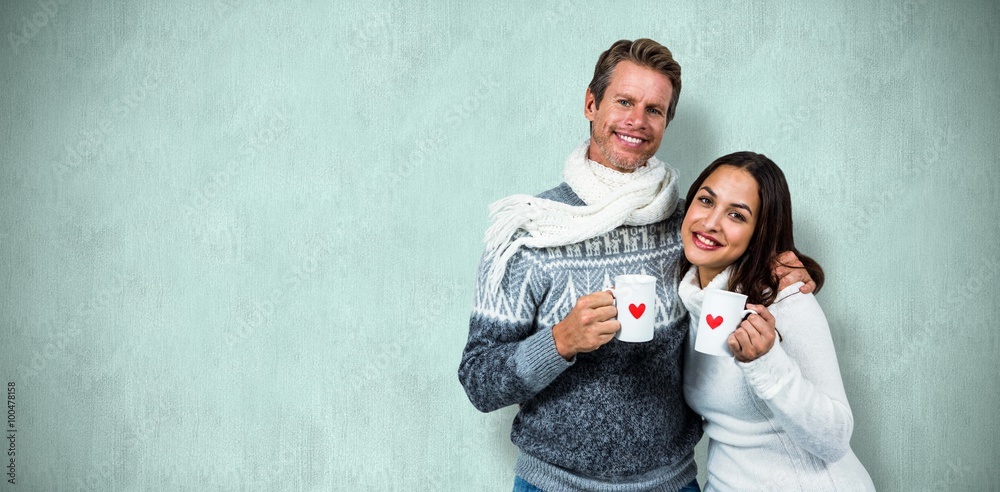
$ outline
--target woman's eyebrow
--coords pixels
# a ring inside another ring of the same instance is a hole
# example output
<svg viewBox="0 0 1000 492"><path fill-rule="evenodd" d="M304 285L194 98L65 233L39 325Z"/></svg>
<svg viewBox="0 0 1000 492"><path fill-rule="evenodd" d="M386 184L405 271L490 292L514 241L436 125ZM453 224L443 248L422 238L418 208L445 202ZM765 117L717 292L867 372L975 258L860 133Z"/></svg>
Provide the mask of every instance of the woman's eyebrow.
<svg viewBox="0 0 1000 492"><path fill-rule="evenodd" d="M753 216L752 215L751 209L745 204L741 203L731 203L730 206L738 208L745 209L749 215Z"/></svg>
<svg viewBox="0 0 1000 492"><path fill-rule="evenodd" d="M731 203L730 206L747 210L748 214L752 216L752 212L749 206L743 203ZM700 189L705 191L714 198L717 198L717 194L708 186L702 186Z"/></svg>

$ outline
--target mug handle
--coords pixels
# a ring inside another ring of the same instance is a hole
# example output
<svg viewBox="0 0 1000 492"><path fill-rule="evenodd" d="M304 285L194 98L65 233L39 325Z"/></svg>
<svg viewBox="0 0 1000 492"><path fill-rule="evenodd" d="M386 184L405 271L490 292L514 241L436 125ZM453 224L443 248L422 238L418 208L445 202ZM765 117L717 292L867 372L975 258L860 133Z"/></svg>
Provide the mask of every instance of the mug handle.
<svg viewBox="0 0 1000 492"><path fill-rule="evenodd" d="M613 287L609 290L613 297L613 306L617 307L617 297L616 293L620 293L623 295L628 295L631 291L631 289L624 287L618 288L620 287ZM617 339L621 331L615 332L615 338ZM613 319L617 320L618 316L616 315Z"/></svg>
<svg viewBox="0 0 1000 492"><path fill-rule="evenodd" d="M741 321L746 319L747 316L751 314L758 314L756 311L748 309L743 309L742 314Z"/></svg>
<svg viewBox="0 0 1000 492"><path fill-rule="evenodd" d="M624 287L619 288L617 287L613 287L609 290L613 297L613 306L617 307L617 297L616 292L619 292L627 296L631 291L631 289ZM614 318L617 319L617 316Z"/></svg>
<svg viewBox="0 0 1000 492"><path fill-rule="evenodd" d="M624 296L626 296L633 291L627 287L613 287L608 289L611 293L611 305L618 308L618 297L617 293L620 292Z"/></svg>

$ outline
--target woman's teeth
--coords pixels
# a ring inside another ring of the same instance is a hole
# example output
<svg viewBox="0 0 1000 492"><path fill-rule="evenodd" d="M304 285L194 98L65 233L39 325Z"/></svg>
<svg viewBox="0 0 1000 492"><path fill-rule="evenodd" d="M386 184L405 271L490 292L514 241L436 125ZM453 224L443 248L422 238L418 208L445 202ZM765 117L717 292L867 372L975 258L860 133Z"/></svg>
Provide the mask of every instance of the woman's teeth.
<svg viewBox="0 0 1000 492"><path fill-rule="evenodd" d="M716 242L712 240L707 237L700 234L696 234L699 240L707 245L712 246L717 246L720 245Z"/></svg>

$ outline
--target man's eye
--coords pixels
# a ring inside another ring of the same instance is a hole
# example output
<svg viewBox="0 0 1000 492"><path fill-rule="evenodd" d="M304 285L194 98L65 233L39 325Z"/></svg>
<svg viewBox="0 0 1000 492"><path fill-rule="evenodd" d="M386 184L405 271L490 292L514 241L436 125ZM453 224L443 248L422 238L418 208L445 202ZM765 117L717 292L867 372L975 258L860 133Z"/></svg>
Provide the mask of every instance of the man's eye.
<svg viewBox="0 0 1000 492"><path fill-rule="evenodd" d="M647 111L653 114L658 115L662 114L660 110L653 108L651 108Z"/></svg>
<svg viewBox="0 0 1000 492"><path fill-rule="evenodd" d="M626 106L630 105L628 101L623 99L619 99L618 102L621 105Z"/></svg>

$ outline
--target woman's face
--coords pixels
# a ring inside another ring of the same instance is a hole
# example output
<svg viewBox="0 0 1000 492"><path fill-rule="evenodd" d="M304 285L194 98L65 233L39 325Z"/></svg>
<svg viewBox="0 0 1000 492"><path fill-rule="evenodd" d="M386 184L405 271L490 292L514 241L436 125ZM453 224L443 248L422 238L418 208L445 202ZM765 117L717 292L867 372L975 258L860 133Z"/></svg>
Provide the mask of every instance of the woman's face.
<svg viewBox="0 0 1000 492"><path fill-rule="evenodd" d="M703 287L720 272L733 263L747 250L755 228L760 207L757 184L754 178L744 170L727 165L719 167L706 178L697 191L686 213L681 230L685 256L694 265L698 267L699 279Z"/></svg>

